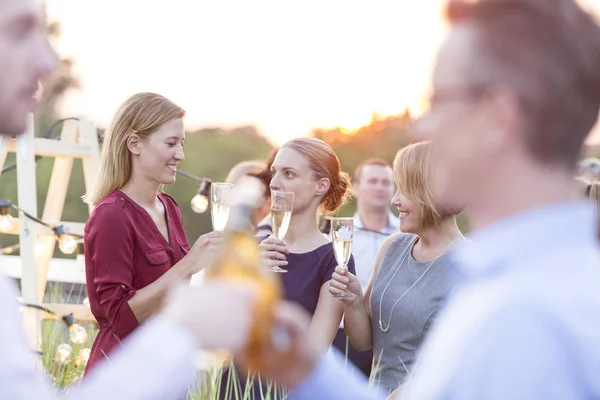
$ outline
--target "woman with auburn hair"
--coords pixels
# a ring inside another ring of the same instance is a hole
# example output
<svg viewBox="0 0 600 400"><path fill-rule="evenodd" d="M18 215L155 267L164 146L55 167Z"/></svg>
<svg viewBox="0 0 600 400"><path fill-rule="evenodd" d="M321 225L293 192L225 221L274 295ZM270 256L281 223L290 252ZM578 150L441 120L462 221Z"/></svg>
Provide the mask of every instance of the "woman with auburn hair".
<svg viewBox="0 0 600 400"><path fill-rule="evenodd" d="M175 183L178 163L184 160L184 110L163 96L152 93L139 93L129 98L121 105L104 137L98 175L91 191L84 196L84 200L95 207L85 227L84 237L85 247L86 283L91 310L99 325L99 332L94 342L86 369L86 373L100 360L110 357L112 350L139 325L158 310L169 287L186 280L205 266L224 241L222 232L212 232L201 237L190 250L183 226L180 210L173 198L160 190L162 185Z"/></svg>
<svg viewBox="0 0 600 400"><path fill-rule="evenodd" d="M317 222L317 213L321 210L327 213L332 213L338 210L350 196L351 184L349 176L341 170L339 159L332 148L324 141L313 138L297 138L286 143L277 152L270 167L271 174L270 189L294 193L293 209L288 230L283 241L271 236L262 241L259 246L262 258L269 267L281 266L286 272L281 274L285 298L302 306L312 317L309 334L314 342L321 346L324 353L330 347L337 333L343 313L343 305L329 294L329 282L337 264L334 254L332 244L319 230ZM221 394L238 392L243 395L248 389L254 392L254 398L260 399L269 392L268 383L258 382L259 377L254 377L254 382L247 382L243 378L237 383L229 371L224 371L222 379ZM354 272L354 261L352 257L347 268L350 272Z"/></svg>
<svg viewBox="0 0 600 400"><path fill-rule="evenodd" d="M452 285L447 255L451 247L466 240L458 228L455 220L458 210L447 209L440 202L433 191L434 167L429 142L423 142L408 146L399 151L394 162L394 179L398 189L392 200L392 205L397 207L400 215L400 232L392 235L383 242L375 261L373 276L364 294L356 277L339 269L333 275L330 291L334 296L345 290L352 293L355 297L342 299L344 306L344 328L351 342L360 352L373 348L374 358L371 379L384 390L391 392L397 389L411 374L419 347Z"/></svg>

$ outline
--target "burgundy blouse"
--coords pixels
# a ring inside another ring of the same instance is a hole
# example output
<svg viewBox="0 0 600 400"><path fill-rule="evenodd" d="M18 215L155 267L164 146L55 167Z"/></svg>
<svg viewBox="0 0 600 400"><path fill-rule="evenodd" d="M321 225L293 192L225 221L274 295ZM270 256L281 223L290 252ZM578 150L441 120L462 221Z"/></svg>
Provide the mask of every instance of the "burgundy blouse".
<svg viewBox="0 0 600 400"><path fill-rule="evenodd" d="M85 227L84 236L85 250L86 281L90 307L99 325L99 332L93 344L90 357L86 369L86 374L100 360L110 357L110 352L140 324L127 303L138 290L154 282L187 254L190 249L183 226L180 210L172 197L162 192L157 195L164 205L169 236L168 242L162 235L147 211L121 192L117 190L100 201L94 209Z"/></svg>

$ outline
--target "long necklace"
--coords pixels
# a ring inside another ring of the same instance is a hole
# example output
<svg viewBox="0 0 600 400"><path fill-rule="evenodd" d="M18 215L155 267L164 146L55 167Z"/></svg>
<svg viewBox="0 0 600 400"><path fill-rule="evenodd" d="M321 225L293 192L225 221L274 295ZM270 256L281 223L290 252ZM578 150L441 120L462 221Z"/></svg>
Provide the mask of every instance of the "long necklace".
<svg viewBox="0 0 600 400"><path fill-rule="evenodd" d="M452 246L456 241L456 239L441 253L436 256L434 260L430 262L428 266L425 270L415 282L399 297L393 305L390 311L390 317L388 321L387 327L384 328L382 321L382 303L385 292L396 275L404 263L409 254L412 252L413 247L416 242L418 238L415 238L407 249L403 258L400 264L388 282L383 291L380 298L379 317L378 321L380 330L384 333L388 332L390 328L394 308L407 293L419 282L428 271L438 258L445 254ZM381 270L381 267L377 272L376 280Z"/></svg>

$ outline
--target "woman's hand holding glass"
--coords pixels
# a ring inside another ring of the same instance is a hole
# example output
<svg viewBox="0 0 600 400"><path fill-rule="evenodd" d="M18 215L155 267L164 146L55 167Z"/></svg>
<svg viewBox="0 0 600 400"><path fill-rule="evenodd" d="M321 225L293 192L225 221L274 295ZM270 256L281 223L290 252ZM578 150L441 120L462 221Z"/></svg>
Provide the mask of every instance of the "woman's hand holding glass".
<svg viewBox="0 0 600 400"><path fill-rule="evenodd" d="M214 262L224 249L226 242L226 233L219 231L214 231L203 235L198 238L191 248L186 257L190 257L192 262L189 265L189 274L191 275L199 272Z"/></svg>
<svg viewBox="0 0 600 400"><path fill-rule="evenodd" d="M331 295L332 295L346 304L363 304L363 295L360 283L357 277L348 271L346 267L340 266L338 265L332 275L332 278L330 282L329 291Z"/></svg>
<svg viewBox="0 0 600 400"><path fill-rule="evenodd" d="M290 254L287 248L287 244L282 240L278 239L274 236L270 236L259 244L261 263L270 269L283 267L288 265L286 254Z"/></svg>

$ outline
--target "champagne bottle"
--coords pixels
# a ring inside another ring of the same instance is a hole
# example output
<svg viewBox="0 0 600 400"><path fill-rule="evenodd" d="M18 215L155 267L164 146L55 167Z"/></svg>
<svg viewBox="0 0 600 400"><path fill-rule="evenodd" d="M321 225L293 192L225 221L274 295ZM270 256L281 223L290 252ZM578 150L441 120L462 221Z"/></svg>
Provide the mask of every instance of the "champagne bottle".
<svg viewBox="0 0 600 400"><path fill-rule="evenodd" d="M245 284L252 284L256 286L258 295L254 309L254 316L246 353L249 369L253 372L261 372L261 355L263 346L270 341L272 322L273 309L276 303L281 297L282 290L278 275L259 265L259 253L257 239L253 236L251 220L255 208L262 199L264 192L264 185L255 177L245 177L234 187L231 199L231 209L229 219L225 231L228 237L224 250L215 263L205 270L205 280L215 279L235 281Z"/></svg>

